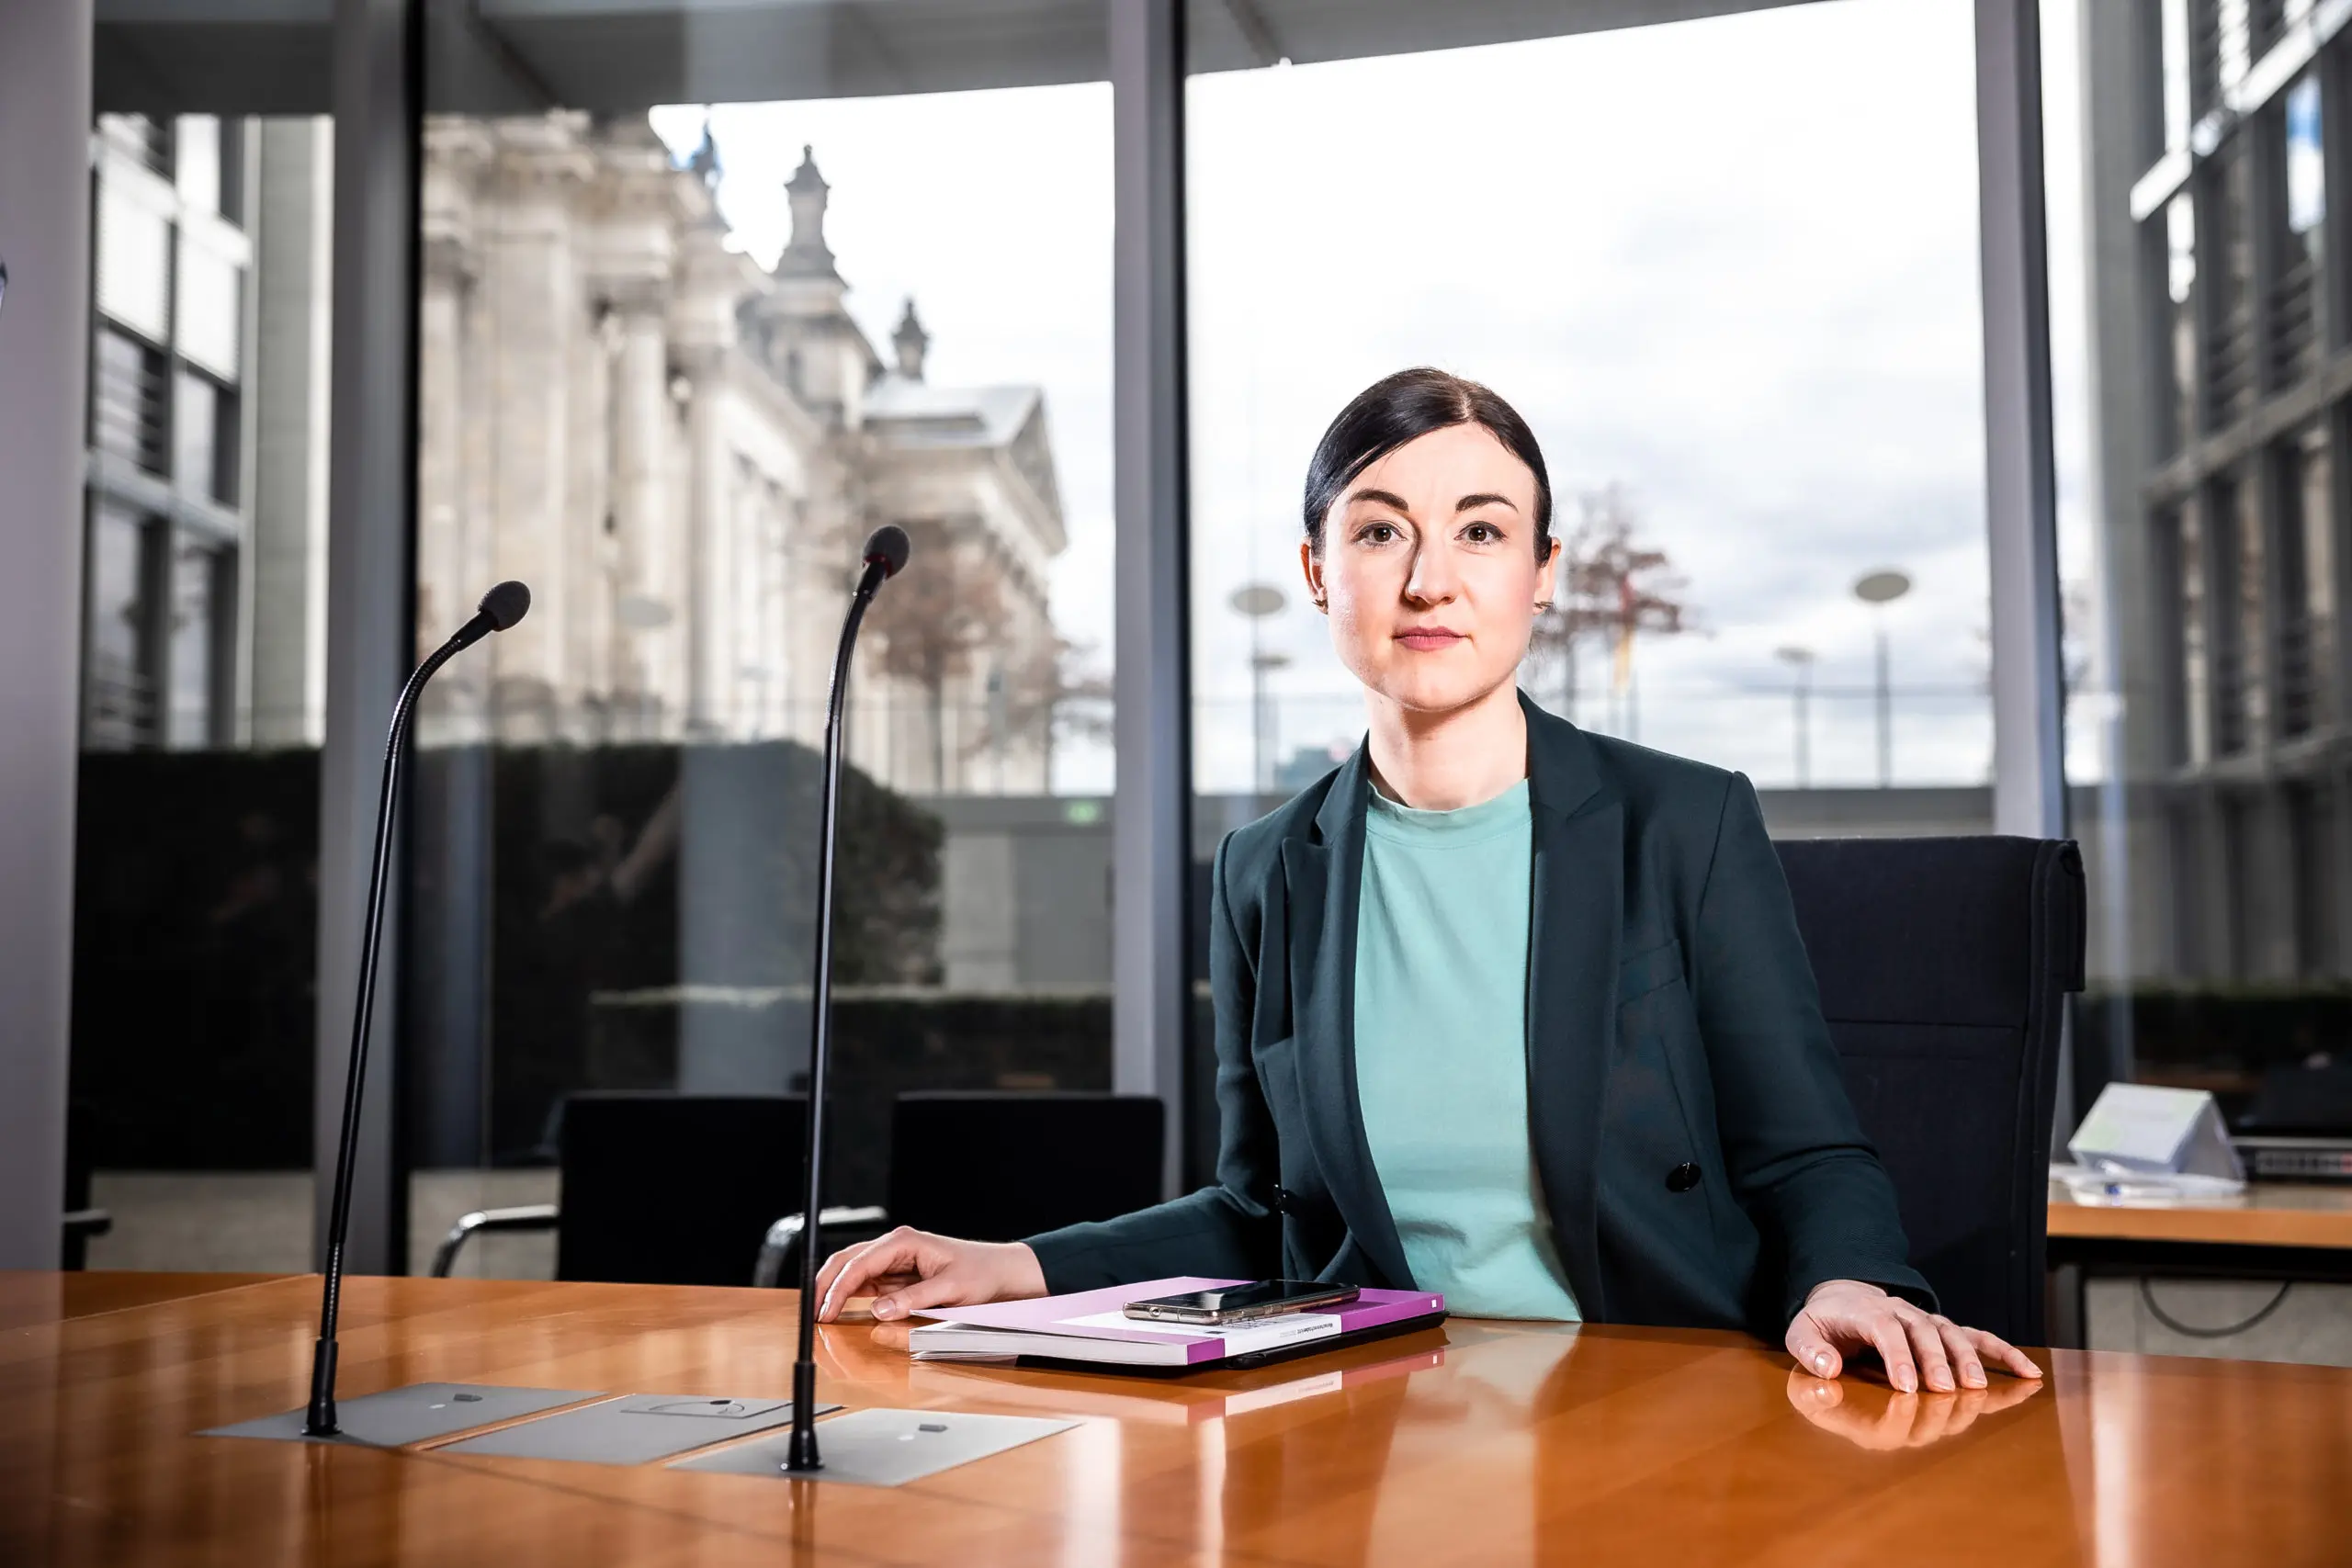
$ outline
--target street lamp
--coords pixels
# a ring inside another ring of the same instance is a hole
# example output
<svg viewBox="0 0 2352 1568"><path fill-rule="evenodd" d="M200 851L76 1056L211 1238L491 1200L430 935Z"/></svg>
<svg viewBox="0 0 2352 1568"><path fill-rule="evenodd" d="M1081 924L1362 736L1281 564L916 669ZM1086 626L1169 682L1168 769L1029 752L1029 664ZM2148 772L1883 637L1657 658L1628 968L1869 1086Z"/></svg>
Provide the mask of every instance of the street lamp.
<svg viewBox="0 0 2352 1568"><path fill-rule="evenodd" d="M1776 657L1794 670L1794 727L1796 784L1800 789L1809 787L1809 696L1812 669L1816 658L1815 650L1800 646L1786 646L1776 650Z"/></svg>
<svg viewBox="0 0 2352 1568"><path fill-rule="evenodd" d="M1852 588L1857 598L1874 608L1877 730L1880 788L1890 787L1892 780L1891 705L1888 641L1884 623L1884 607L1906 594L1913 585L1909 576L1898 569L1881 569L1863 575Z"/></svg>
<svg viewBox="0 0 2352 1568"><path fill-rule="evenodd" d="M1266 674L1290 662L1285 655L1264 653L1261 648L1261 625L1266 619L1285 609L1287 599L1279 588L1264 583L1249 583L1236 590L1229 599L1230 608L1249 620L1250 628L1250 667L1251 679L1252 791L1262 794L1271 788L1267 774L1269 716L1265 687Z"/></svg>

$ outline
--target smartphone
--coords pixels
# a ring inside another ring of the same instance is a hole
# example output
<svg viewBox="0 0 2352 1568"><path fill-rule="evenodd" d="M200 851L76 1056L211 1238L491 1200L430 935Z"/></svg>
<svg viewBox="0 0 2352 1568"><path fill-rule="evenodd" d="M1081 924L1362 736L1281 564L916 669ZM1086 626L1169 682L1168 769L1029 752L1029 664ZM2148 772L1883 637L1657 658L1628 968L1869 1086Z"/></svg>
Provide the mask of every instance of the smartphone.
<svg viewBox="0 0 2352 1568"><path fill-rule="evenodd" d="M1216 1325L1343 1304L1357 1300L1360 1292L1356 1286L1276 1280L1134 1302L1125 1307L1125 1315L1132 1318L1204 1325Z"/></svg>

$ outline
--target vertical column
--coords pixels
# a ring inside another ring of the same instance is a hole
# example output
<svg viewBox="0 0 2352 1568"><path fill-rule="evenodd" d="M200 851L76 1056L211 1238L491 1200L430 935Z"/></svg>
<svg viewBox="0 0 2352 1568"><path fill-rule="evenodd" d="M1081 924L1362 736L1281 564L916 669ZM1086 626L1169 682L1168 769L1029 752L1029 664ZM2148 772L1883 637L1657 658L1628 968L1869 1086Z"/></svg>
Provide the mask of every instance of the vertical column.
<svg viewBox="0 0 2352 1568"><path fill-rule="evenodd" d="M2064 681L2052 399L2039 0L1976 0L1975 18L1992 682L1995 730L1994 806L1996 831L2042 839L2067 833L2064 755ZM2073 1127L2076 1113L2070 1010L2060 1043L2052 1111L2053 1139Z"/></svg>
<svg viewBox="0 0 2352 1568"><path fill-rule="evenodd" d="M567 602L566 637L556 711L557 733L576 743L590 744L607 739L616 638L617 542L605 529L612 506L611 444L619 323L607 312L597 312L585 326L581 316L556 324L565 342L563 496L554 522L563 556Z"/></svg>
<svg viewBox="0 0 2352 1568"><path fill-rule="evenodd" d="M624 653L616 685L631 709L628 721L639 736L667 732L684 681L673 667L683 633L673 522L663 484L663 458L670 411L667 386L668 346L661 303L648 295L618 297L619 345L615 393L613 502L621 553L620 639Z"/></svg>
<svg viewBox="0 0 2352 1568"><path fill-rule="evenodd" d="M2128 191L2162 142L2161 75L2141 69L2152 54L2156 12L2134 0L2089 0L2081 8L2078 57L2084 62L2082 175L2086 196L2086 273L2072 283L2082 291L2094 350L2090 493L2102 613L2094 665L2100 685L2120 699L2094 716L2078 707L2067 723L2098 725L2102 770L2092 823L2076 825L2088 840L2085 865L2093 875L2091 976L2119 988L2168 971L2169 908L2152 893L2166 886L2167 824L2158 791L2170 768L2167 671L2177 667L2180 646L2175 608L2178 588L2139 491L2154 430L2148 389L2168 389L2168 368L2150 354L2158 335L2149 307L2163 285L2149 270L2143 235L2129 211ZM2131 1010L2112 1005L2102 1040L2075 1042L2081 1084L2132 1077Z"/></svg>
<svg viewBox="0 0 2352 1568"><path fill-rule="evenodd" d="M581 331L571 247L571 189L587 166L568 126L552 119L502 126L495 187L505 208L496 237L485 240L484 277L492 314L487 415L495 431L489 517L494 520L492 576L523 580L534 589L533 613L524 623L484 647L492 669L492 722L502 739L551 739L560 732L562 711L576 684L571 660L575 592L569 530L571 421L574 393L572 346Z"/></svg>
<svg viewBox="0 0 2352 1568"><path fill-rule="evenodd" d="M91 126L91 0L58 0L0 7L0 257L10 270L5 305L0 307L0 472L8 478L8 566L0 581L0 731L8 737L0 752L0 879L9 891L0 902L0 1269L56 1269L60 1259L69 1028L82 557L82 426L88 339L89 175L85 151Z"/></svg>
<svg viewBox="0 0 2352 1568"><path fill-rule="evenodd" d="M413 265L417 209L419 17L414 0L336 0L334 45L334 179L325 728L321 773L314 1158L318 1171L315 1234L322 1255L346 1075L379 780L390 706L411 667L412 628L408 616L413 485L415 303ZM404 1263L406 1207L397 1185L393 1142L395 1007L402 953L389 942L379 978L345 1259L351 1273L393 1273ZM385 930L401 930L397 874Z"/></svg>
<svg viewBox="0 0 2352 1568"><path fill-rule="evenodd" d="M1977 93L1995 744L1995 816L1998 831L2041 837L2065 832L2062 739L2063 686L2050 363L2038 0L1976 0Z"/></svg>
<svg viewBox="0 0 2352 1568"><path fill-rule="evenodd" d="M464 574L465 534L469 521L460 502L463 400L461 334L465 262L455 242L442 238L423 247L424 276L419 304L416 612L419 646L436 644L473 612L473 602L490 584L472 585ZM437 719L435 740L450 739L450 721L464 722L460 715L479 712L480 668L451 669L435 682L426 716Z"/></svg>
<svg viewBox="0 0 2352 1568"><path fill-rule="evenodd" d="M1111 0L1109 25L1114 126L1114 278L1115 745L1114 971L1114 1084L1121 1092L1158 1094L1169 1113L1164 1188L1176 1190L1183 1136L1183 1066L1191 1006L1187 955L1191 791L1184 238L1183 6L1179 0Z"/></svg>
<svg viewBox="0 0 2352 1568"><path fill-rule="evenodd" d="M719 407L723 390L723 351L714 347L695 350L686 367L691 389L688 408L688 457L691 478L689 519L693 579L692 606L689 617L691 669L687 731L690 737L712 739L726 733L733 685L729 655L732 644L733 520Z"/></svg>

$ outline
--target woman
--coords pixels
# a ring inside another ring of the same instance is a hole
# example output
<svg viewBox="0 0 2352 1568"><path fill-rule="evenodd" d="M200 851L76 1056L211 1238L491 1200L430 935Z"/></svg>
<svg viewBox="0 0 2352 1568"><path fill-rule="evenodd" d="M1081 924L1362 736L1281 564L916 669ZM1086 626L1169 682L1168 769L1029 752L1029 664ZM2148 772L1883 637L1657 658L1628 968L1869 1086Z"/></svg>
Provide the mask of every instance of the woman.
<svg viewBox="0 0 2352 1568"><path fill-rule="evenodd" d="M1803 1368L1834 1377L1854 1351L1875 1350L1898 1391L1984 1386L1987 1363L2038 1378L2033 1362L1997 1337L1949 1322L1907 1259L1892 1188L1847 1102L1788 893L1746 778L1581 730L1525 703L1513 680L1556 573L1548 475L1532 433L1486 387L1419 368L1368 388L1327 429L1306 477L1301 568L1342 661L1367 689L1369 735L1351 759L1273 814L1228 836L1215 863L1211 959L1222 1127L1217 1185L1142 1212L1008 1244L970 1243L904 1230L831 1257L819 1278L824 1318L853 1295L880 1290L875 1316L1180 1275L1310 1278L1442 1292L1460 1314L1752 1328L1779 1334Z"/></svg>

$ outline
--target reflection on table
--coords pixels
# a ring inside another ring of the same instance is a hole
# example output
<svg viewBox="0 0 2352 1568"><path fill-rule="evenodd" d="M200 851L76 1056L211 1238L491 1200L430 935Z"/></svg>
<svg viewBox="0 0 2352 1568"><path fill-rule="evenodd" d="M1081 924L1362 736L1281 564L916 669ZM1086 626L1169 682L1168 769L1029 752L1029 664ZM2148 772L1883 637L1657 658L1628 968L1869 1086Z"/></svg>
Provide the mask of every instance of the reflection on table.
<svg viewBox="0 0 2352 1568"><path fill-rule="evenodd" d="M2352 1472L2352 1371L2058 1351L2041 1388L2000 1379L1978 1393L1896 1395L1866 1372L1833 1385L1795 1376L1778 1349L1730 1333L1466 1321L1275 1367L1162 1379L914 1362L868 1323L830 1325L820 1334L820 1395L849 1404L1074 1416L1069 1432L891 1491L631 1467L196 1438L196 1429L300 1404L314 1325L316 1280L291 1278L165 1299L127 1285L117 1311L90 1292L0 1336L0 1560L14 1564L332 1561L345 1568L399 1563L794 1562L1479 1564L1539 1562L2319 1563L2343 1561L2342 1477ZM361 1278L345 1293L343 1384L347 1395L425 1380L772 1397L789 1390L795 1305L789 1292Z"/></svg>

